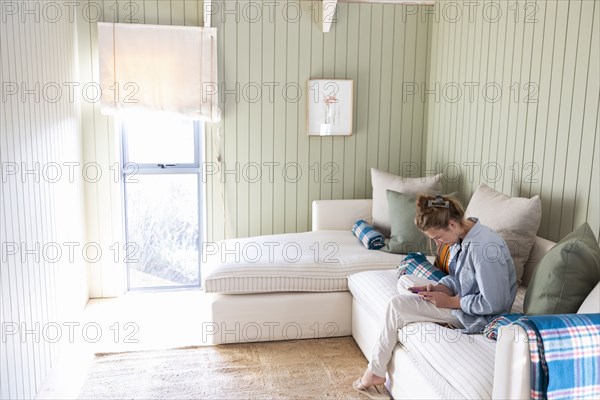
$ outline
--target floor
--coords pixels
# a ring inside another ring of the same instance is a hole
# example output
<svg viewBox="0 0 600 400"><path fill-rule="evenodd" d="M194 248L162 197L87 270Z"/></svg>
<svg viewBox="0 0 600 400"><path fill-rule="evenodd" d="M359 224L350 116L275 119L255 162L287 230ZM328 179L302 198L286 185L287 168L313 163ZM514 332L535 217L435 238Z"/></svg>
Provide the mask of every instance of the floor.
<svg viewBox="0 0 600 400"><path fill-rule="evenodd" d="M65 336L61 342L60 357L48 378L38 393L37 399L73 399L77 397L96 353L150 350L202 345L203 332L207 327L208 316L207 297L200 289L162 292L131 292L119 298L105 299L91 299L83 312L78 325L74 325L71 336L65 328Z"/></svg>

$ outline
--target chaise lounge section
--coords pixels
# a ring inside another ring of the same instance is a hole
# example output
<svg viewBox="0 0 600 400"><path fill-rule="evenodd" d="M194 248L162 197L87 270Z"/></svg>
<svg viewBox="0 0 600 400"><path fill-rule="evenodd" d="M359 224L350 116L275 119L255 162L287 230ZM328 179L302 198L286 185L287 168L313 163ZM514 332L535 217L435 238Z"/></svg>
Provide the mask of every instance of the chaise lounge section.
<svg viewBox="0 0 600 400"><path fill-rule="evenodd" d="M209 298L211 319L203 328L203 341L208 344L351 336L352 297L348 289L348 276L367 270L394 270L402 259L403 255L367 250L349 230L356 219L370 218L372 200L343 200L341 210L336 210L338 204L325 201L313 202L313 231L309 232L265 236L221 241L210 247L206 262L202 265L203 288Z"/></svg>

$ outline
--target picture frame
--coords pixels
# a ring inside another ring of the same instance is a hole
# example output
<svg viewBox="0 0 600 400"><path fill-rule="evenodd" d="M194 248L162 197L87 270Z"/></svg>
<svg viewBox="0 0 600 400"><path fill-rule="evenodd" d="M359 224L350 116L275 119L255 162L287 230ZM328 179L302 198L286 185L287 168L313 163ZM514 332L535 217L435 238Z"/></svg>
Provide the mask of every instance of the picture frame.
<svg viewBox="0 0 600 400"><path fill-rule="evenodd" d="M307 126L308 136L348 136L352 135L353 127L353 80L349 79L309 79L307 85Z"/></svg>

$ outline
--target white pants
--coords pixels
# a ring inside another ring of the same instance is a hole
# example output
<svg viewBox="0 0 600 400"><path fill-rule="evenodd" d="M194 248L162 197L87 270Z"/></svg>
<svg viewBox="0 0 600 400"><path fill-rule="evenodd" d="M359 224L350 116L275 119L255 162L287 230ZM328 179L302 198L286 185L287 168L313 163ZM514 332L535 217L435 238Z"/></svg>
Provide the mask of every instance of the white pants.
<svg viewBox="0 0 600 400"><path fill-rule="evenodd" d="M398 341L398 330L402 328L406 325L413 322L425 322L448 323L456 327L462 327L462 323L455 317L451 314L451 310L446 308L439 308L425 300L403 288L399 286L399 290L400 294L392 298L387 307L385 320L383 324L379 339L372 352L372 357L368 367L371 372L380 377L386 377L387 366L392 357L392 353Z"/></svg>

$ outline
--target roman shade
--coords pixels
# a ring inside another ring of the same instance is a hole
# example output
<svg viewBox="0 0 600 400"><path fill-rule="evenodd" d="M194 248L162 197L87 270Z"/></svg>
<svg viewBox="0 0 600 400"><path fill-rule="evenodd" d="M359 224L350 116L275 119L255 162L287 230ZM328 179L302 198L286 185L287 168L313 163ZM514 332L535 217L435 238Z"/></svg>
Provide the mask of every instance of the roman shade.
<svg viewBox="0 0 600 400"><path fill-rule="evenodd" d="M144 111L161 112L181 115L192 119L214 122L219 120L216 41L217 37L216 28L135 24L106 23L98 22L98 36L101 113L109 114Z"/></svg>

